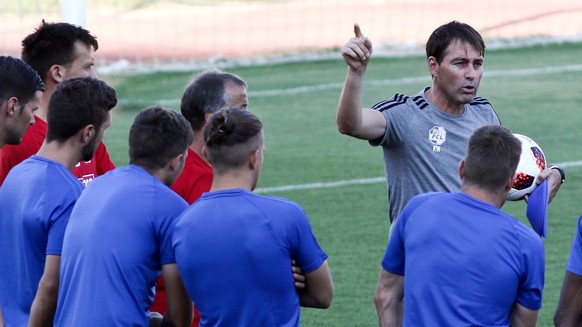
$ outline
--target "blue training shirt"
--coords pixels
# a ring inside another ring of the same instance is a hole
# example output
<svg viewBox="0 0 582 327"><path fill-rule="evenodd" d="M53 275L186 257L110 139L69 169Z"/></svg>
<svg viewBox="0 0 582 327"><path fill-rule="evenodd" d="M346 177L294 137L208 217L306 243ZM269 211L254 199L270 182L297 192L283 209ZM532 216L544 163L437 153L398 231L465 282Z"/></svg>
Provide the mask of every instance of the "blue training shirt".
<svg viewBox="0 0 582 327"><path fill-rule="evenodd" d="M531 310L541 309L544 280L544 252L541 238L529 228L491 204L479 200L464 193L430 193L414 197L405 208L398 220L389 241L381 266L387 271L404 277L404 326L509 326L510 313L515 302Z"/></svg>
<svg viewBox="0 0 582 327"><path fill-rule="evenodd" d="M294 258L305 274L312 272L323 264L328 257L318 244L306 215L300 205L285 199L257 195L242 189L232 189L206 193L179 218L174 235L174 245L176 260L186 288L201 314L201 326L299 326L299 298L295 289L290 263Z"/></svg>
<svg viewBox="0 0 582 327"><path fill-rule="evenodd" d="M175 263L171 243L176 219L187 207L187 203L168 187L141 167L132 165L118 168L95 179L85 190L75 206L66 232L61 262L61 283L54 326L149 326L149 308L153 302L154 292L153 288L163 265Z"/></svg>
<svg viewBox="0 0 582 327"><path fill-rule="evenodd" d="M8 326L27 326L31 307L36 294L39 282L43 274L47 255L61 255L63 238L73 205L83 190L83 186L64 165L49 159L34 155L12 168L0 190L0 259L0 305L2 309L4 322Z"/></svg>

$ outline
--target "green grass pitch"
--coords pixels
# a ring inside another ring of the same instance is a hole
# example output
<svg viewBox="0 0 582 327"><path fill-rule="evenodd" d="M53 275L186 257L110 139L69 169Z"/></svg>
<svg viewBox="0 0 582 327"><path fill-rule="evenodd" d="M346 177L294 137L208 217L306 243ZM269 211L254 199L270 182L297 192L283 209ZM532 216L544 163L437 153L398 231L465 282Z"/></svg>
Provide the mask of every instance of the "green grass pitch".
<svg viewBox="0 0 582 327"><path fill-rule="evenodd" d="M491 100L503 124L515 132L530 136L540 145L551 163L570 163L565 166L567 181L549 208L548 237L545 241L546 259L546 279L543 308L540 313L539 326L553 326L552 321L577 220L582 208L580 204L582 173L579 163L582 159L582 132L578 105L582 97L582 44L565 44L505 50L489 50L485 57L485 72L478 95ZM336 107L347 68L338 54L337 60L233 68L228 70L242 76L249 85L250 110L260 117L265 126L266 148L264 169L258 187L263 188L375 178L384 176L381 149L369 147L367 143L338 134L335 122ZM381 258L385 249L389 224L386 186L384 182L369 183L285 191L272 194L289 198L303 205L321 244L328 254L336 289L335 299L330 310L302 309L302 326L377 326L373 295L379 274ZM178 73L161 73L100 76L117 88L120 104L115 110L112 125L107 132L105 140L113 160L119 165L127 164L127 138L130 125L138 110L159 102L166 108L178 109L180 95L195 71ZM397 58L373 58L368 69L364 95L364 106L369 106L398 92L415 94L430 82L424 57L419 56ZM504 210L525 222L525 202L506 203Z"/></svg>

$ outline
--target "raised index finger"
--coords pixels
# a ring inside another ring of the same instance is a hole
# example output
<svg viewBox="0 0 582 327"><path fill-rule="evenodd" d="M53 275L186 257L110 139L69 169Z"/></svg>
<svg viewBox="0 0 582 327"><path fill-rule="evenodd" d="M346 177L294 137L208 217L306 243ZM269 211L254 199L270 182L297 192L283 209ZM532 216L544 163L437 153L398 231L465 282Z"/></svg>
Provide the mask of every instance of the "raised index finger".
<svg viewBox="0 0 582 327"><path fill-rule="evenodd" d="M363 33L361 31L360 27L358 23L355 23L354 26L354 30L355 36L359 38L363 37Z"/></svg>

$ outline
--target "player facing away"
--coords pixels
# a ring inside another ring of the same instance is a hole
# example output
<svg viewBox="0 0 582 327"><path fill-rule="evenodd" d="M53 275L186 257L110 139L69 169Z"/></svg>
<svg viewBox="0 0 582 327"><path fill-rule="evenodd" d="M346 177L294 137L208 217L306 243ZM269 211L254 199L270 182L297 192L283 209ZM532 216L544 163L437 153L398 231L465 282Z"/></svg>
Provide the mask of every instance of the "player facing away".
<svg viewBox="0 0 582 327"><path fill-rule="evenodd" d="M30 125L34 124L34 113L38 108L40 104L40 99L44 90L44 84L36 72L22 60L8 56L0 56L0 149L6 144L19 144L25 131Z"/></svg>
<svg viewBox="0 0 582 327"><path fill-rule="evenodd" d="M532 229L500 210L513 184L514 173L521 153L521 143L506 128L496 125L478 128L469 140L465 159L459 165L458 172L461 179L461 191L452 193L434 192L415 196L406 206L396 222L383 259L381 274L375 297L380 326L535 326L542 303L542 292L544 284L544 252L542 240Z"/></svg>
<svg viewBox="0 0 582 327"><path fill-rule="evenodd" d="M74 204L84 188L83 184L71 173L75 165L81 160L90 160L111 121L110 110L117 104L116 92L103 82L92 78L73 78L62 82L56 89L48 105L48 128L46 138L37 154L27 159L13 168L0 189L0 257L0 302L6 326L51 326L56 308L59 279L59 269L64 233Z"/></svg>
<svg viewBox="0 0 582 327"><path fill-rule="evenodd" d="M189 147L183 171L171 187L174 191L190 204L194 203L203 193L209 191L212 183L213 173L211 167L202 151L204 145L203 134L203 127L212 113L224 108L246 108L248 104L246 83L239 77L233 74L212 69L205 71L197 75L187 86L182 96L180 108L182 114L190 123L194 136L192 143ZM150 311L164 313L167 309L163 279L160 275L156 284L156 294ZM192 327L198 326L199 320L199 315L195 309Z"/></svg>
<svg viewBox="0 0 582 327"><path fill-rule="evenodd" d="M500 123L496 113L487 99L476 96L484 70L485 44L480 34L470 25L453 21L437 28L431 35L426 44L427 67L432 79L432 85L411 96L398 93L391 98L378 103L370 109L362 108L364 78L372 53L372 42L362 32L358 24L354 26L355 37L351 38L340 50L348 66L348 70L338 107L337 125L340 132L359 139L368 140L371 146L382 146L388 187L389 212L390 222L394 221L409 200L415 195L427 192L440 191L454 192L459 190L460 184L457 173L458 162L463 158L468 139L473 132L481 126ZM539 175L538 182L549 177L550 201L554 197L563 179L558 169L546 169Z"/></svg>
<svg viewBox="0 0 582 327"><path fill-rule="evenodd" d="M184 288L176 265L172 248L172 237L176 219L187 207L187 203L169 188L181 172L186 158L188 145L192 142L192 131L187 121L175 111L153 107L141 111L136 117L130 130L129 141L130 166L117 168L98 178L86 188L74 207L64 239L61 267L61 280L55 326L189 326L192 321L192 304ZM168 312L162 317L151 315L149 311L154 295L154 284L162 270L168 305Z"/></svg>
<svg viewBox="0 0 582 327"><path fill-rule="evenodd" d="M299 326L300 306L326 308L330 306L333 296L333 285L326 254L318 244L305 213L299 205L286 199L258 195L251 193L258 181L263 161L264 146L262 124L259 119L247 110L237 109L220 110L212 116L204 129L205 153L215 172L211 191L202 195L180 218L176 226L173 244L177 263L188 293L200 311L202 326ZM305 275L305 288L296 291L293 275L289 264L294 258Z"/></svg>
<svg viewBox="0 0 582 327"><path fill-rule="evenodd" d="M14 166L37 152L44 141L47 131L47 113L49 101L57 85L68 78L77 77L97 77L93 69L94 63L94 53L98 48L98 43L95 37L83 28L66 23L47 23L43 20L40 26L32 33L23 39L21 58L27 63L38 73L43 80L46 87L41 99L39 109L35 114L35 124L28 128L23 137L21 144L6 146L0 150L0 185L2 184L8 173ZM114 168L114 164L111 160L103 143L101 141L92 159L78 162L73 171L74 175L86 185L96 177Z"/></svg>

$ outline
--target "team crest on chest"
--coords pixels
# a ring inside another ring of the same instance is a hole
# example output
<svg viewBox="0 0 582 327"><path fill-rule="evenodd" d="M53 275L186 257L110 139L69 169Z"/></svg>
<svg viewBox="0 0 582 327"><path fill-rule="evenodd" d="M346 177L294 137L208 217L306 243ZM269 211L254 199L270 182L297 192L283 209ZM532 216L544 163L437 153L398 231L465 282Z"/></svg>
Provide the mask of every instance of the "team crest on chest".
<svg viewBox="0 0 582 327"><path fill-rule="evenodd" d="M433 147L433 152L440 152L441 150L441 146L446 140L446 136L447 132L446 131L443 127L439 126L434 126L429 130L429 134L428 138L431 143L432 143Z"/></svg>

